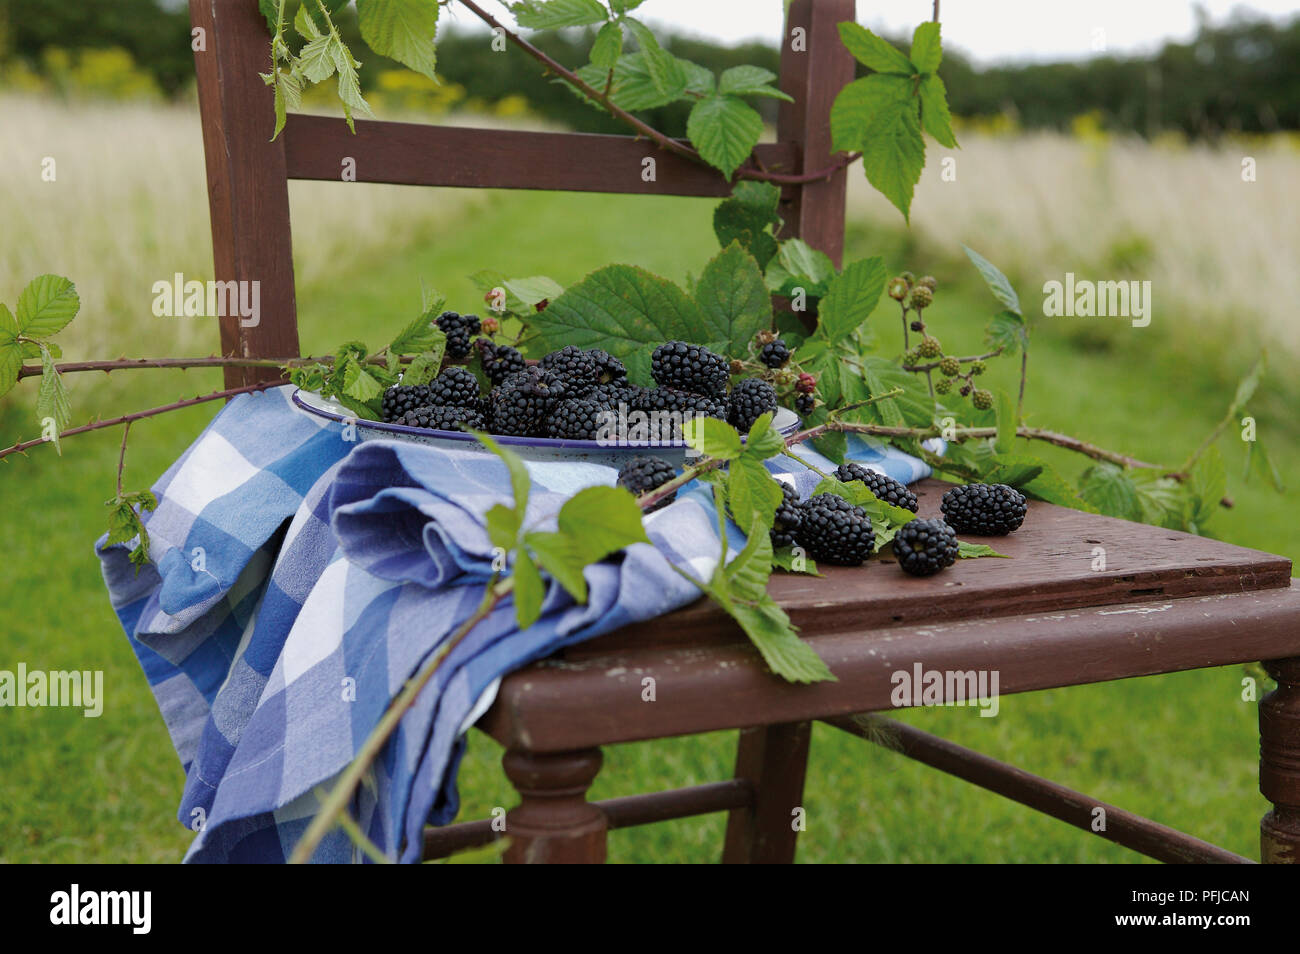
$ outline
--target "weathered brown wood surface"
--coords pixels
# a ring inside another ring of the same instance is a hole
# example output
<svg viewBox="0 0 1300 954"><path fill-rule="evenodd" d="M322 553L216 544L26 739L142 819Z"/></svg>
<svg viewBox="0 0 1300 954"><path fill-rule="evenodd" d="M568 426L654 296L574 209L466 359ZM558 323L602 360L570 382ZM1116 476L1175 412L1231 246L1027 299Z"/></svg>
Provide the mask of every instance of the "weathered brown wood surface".
<svg viewBox="0 0 1300 954"><path fill-rule="evenodd" d="M1291 563L1285 558L1197 536L1031 501L1023 528L1003 538L962 538L988 544L1010 558L967 559L931 578L912 578L887 559L873 558L863 568L821 567L824 578L776 573L769 590L804 632L824 634L930 622L1249 591L1290 585ZM651 644L684 646L745 641L743 633L714 604L703 600L668 617L649 621L568 649L566 659L578 659ZM922 517L940 517L940 500L949 483L928 479L914 486ZM1094 569L1096 547L1104 548L1105 570Z"/></svg>
<svg viewBox="0 0 1300 954"><path fill-rule="evenodd" d="M1052 610L1015 616L853 630L807 636L839 681L804 686L789 684L771 675L748 644L624 649L579 661L552 659L518 671L504 680L496 704L478 725L506 746L550 751L722 729L782 723L892 708L892 674L899 669L998 671L1000 695L1295 655L1300 651L1300 586L1286 588L1069 610ZM655 679L657 702L642 702L643 679Z"/></svg>
<svg viewBox="0 0 1300 954"><path fill-rule="evenodd" d="M427 186L572 191L718 197L729 195L733 187L712 169L659 148L651 141L630 136L482 129L357 119L355 136L336 118L292 113L288 118L284 134L288 178L340 181L345 158L354 160L356 181ZM795 172L800 151L791 143L771 143L758 146L756 156L770 172ZM654 179L643 177L644 159L654 158Z"/></svg>

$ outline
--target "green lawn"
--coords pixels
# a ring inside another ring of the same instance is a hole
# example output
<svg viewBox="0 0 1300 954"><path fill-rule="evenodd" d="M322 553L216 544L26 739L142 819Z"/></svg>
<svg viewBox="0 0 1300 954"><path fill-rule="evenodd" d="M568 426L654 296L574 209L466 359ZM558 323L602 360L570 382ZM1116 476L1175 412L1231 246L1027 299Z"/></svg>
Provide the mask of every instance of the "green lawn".
<svg viewBox="0 0 1300 954"><path fill-rule="evenodd" d="M120 431L70 439L60 459L47 448L1 465L11 553L0 587L7 611L0 668L103 669L107 699L97 721L67 709L13 709L0 713L0 861L173 861L182 855L189 835L174 819L183 779L147 686L108 606L91 546L104 524L103 501L111 496ZM1248 855L1257 853L1257 819L1266 806L1256 790L1255 707L1240 700L1241 669L1231 668L1005 698L997 720L963 709L907 712L906 720ZM518 275L546 273L567 284L609 261L630 261L679 280L708 259L711 203L693 200L503 193L406 254L376 261L362 254L298 296L304 349L319 352L352 337L378 345L418 307L420 280L439 289L459 311L478 310L478 294L465 276L483 267ZM808 828L799 853L804 861L1134 861L1137 856L828 728L817 727L807 789ZM1178 464L1224 410L1234 376L1245 370L1236 357L1202 354L1157 329L1117 331L1080 347L1079 336L1049 325L1035 338L1029 388L1030 419L1161 463ZM605 797L724 778L731 772L734 733L611 748L593 795ZM908 240L851 230L851 255L885 252L891 268L934 271L941 283L930 325L951 350L975 349L994 303L946 249L898 259ZM1297 557L1300 541L1289 499L1240 482L1241 442L1223 440L1235 508L1216 517L1208 530L1224 539ZM719 816L613 833L610 858L617 861L709 861L717 858L724 822ZM107 415L216 387L219 374L141 374L111 392L111 406L101 406L102 377L83 375L74 381L74 416ZM213 411L201 407L136 425L125 470L127 487L148 486L191 440ZM461 777L465 818L513 804L495 744L475 734ZM1286 477L1300 472L1297 425L1285 420L1282 401L1259 400L1260 431ZM28 406L10 401L0 408L0 444L34 435ZM1075 474L1081 468L1063 452L1035 448ZM897 317L882 308L880 334L897 335ZM1014 386L1013 369L991 372L997 386ZM130 351L151 354L143 332Z"/></svg>

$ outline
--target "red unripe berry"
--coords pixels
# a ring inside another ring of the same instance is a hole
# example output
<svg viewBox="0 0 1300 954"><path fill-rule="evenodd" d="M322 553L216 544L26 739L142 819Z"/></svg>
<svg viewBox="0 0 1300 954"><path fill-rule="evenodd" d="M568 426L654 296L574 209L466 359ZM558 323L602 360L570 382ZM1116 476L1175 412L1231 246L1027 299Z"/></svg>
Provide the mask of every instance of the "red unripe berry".
<svg viewBox="0 0 1300 954"><path fill-rule="evenodd" d="M812 394L816 389L816 380L814 376L806 372L800 374L798 381L795 386L795 390L800 393L807 394Z"/></svg>

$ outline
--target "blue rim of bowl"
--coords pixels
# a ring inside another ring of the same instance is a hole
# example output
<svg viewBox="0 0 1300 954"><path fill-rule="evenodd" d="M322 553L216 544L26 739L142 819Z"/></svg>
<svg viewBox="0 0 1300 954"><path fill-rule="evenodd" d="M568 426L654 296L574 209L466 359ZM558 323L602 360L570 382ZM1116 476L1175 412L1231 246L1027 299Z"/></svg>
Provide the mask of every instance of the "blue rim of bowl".
<svg viewBox="0 0 1300 954"><path fill-rule="evenodd" d="M609 444L593 440L570 440L551 438L537 438L493 434L492 439L501 445L534 447L543 449L580 451L595 453L623 450L638 451L659 449L684 450L689 448L685 441ZM359 426L382 432L477 444L477 438L463 431L450 431L373 421L329 411L312 405L300 397L302 390L296 388L291 397L292 402L304 412L341 423L355 422ZM782 437L788 437L798 432L803 420L796 415L793 423L778 430Z"/></svg>

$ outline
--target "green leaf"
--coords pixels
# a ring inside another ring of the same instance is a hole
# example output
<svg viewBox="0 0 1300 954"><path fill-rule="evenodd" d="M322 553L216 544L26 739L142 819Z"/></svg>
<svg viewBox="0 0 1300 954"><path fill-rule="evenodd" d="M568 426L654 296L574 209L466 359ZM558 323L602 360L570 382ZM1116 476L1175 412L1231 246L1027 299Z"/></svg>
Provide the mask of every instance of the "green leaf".
<svg viewBox="0 0 1300 954"><path fill-rule="evenodd" d="M363 402L342 393L337 393L332 396L334 400L348 408L358 419L377 421L382 419L378 400Z"/></svg>
<svg viewBox="0 0 1300 954"><path fill-rule="evenodd" d="M787 572L804 574L821 578L815 561L805 555L800 558L796 567L796 559L792 547L784 547L773 551L772 563L773 569L778 568Z"/></svg>
<svg viewBox="0 0 1300 954"><path fill-rule="evenodd" d="M765 532L772 528L775 511L783 499L781 487L760 460L746 455L732 461L728 468L727 487L728 499L734 520L739 526L764 527Z"/></svg>
<svg viewBox="0 0 1300 954"><path fill-rule="evenodd" d="M831 130L835 150L861 151L867 179L908 218L914 189L925 163L925 147L920 124L920 100L915 94L911 77L877 72L845 86L837 96L831 110Z"/></svg>
<svg viewBox="0 0 1300 954"><path fill-rule="evenodd" d="M485 523L491 544L508 552L515 549L518 543L518 536L522 522L522 516L518 510L497 503L485 513Z"/></svg>
<svg viewBox="0 0 1300 954"><path fill-rule="evenodd" d="M620 25L613 22L607 22L598 32L592 46L589 56L590 61L593 65L608 70L615 66L622 52L623 42L623 33Z"/></svg>
<svg viewBox="0 0 1300 954"><path fill-rule="evenodd" d="M915 30L911 45L910 60L916 71L922 73L934 73L938 68L942 58L940 31L940 23L928 21L920 24Z"/></svg>
<svg viewBox="0 0 1300 954"><path fill-rule="evenodd" d="M749 343L758 332L770 325L772 313L771 301L757 262L739 243L733 242L707 264L696 285L695 300L709 328L709 341L720 346L717 350L729 355L744 354Z"/></svg>
<svg viewBox="0 0 1300 954"><path fill-rule="evenodd" d="M354 361L350 360L345 363L344 376L344 394L361 402L367 402L379 396L384 392L380 384L367 370Z"/></svg>
<svg viewBox="0 0 1300 954"><path fill-rule="evenodd" d="M862 370L861 377L870 392L867 396L874 397L901 387L903 393L896 397L886 398L863 410L876 415L881 423L893 426L929 427L934 423L934 403L928 392L924 378L904 371L894 362L878 356L869 355L859 359ZM843 369L847 375L852 372L846 364Z"/></svg>
<svg viewBox="0 0 1300 954"><path fill-rule="evenodd" d="M974 544L964 541L958 540L958 558L972 558L989 557L1008 558L1007 555L998 552L990 546L986 544Z"/></svg>
<svg viewBox="0 0 1300 954"><path fill-rule="evenodd" d="M948 105L946 89L942 80L936 73L923 78L919 88L921 103L921 117L924 130L943 146L950 148L957 148L958 144L952 129L952 120Z"/></svg>
<svg viewBox="0 0 1300 954"><path fill-rule="evenodd" d="M301 75L311 83L319 83L333 75L336 69L332 37L322 35L305 44L298 55L297 68Z"/></svg>
<svg viewBox="0 0 1300 954"><path fill-rule="evenodd" d="M744 456L760 461L785 453L786 448L785 441L781 434L771 426L773 412L768 412L758 417L751 426L745 441Z"/></svg>
<svg viewBox="0 0 1300 954"><path fill-rule="evenodd" d="M1004 354L1010 357L1028 347L1028 334L1023 318L1014 311L1005 310L993 316L986 327L986 342L991 349L1002 348Z"/></svg>
<svg viewBox="0 0 1300 954"><path fill-rule="evenodd" d="M1182 529L1186 523L1187 497L1185 489L1174 479L1162 476L1157 470L1134 470L1130 476L1136 490L1141 508L1143 522L1173 529Z"/></svg>
<svg viewBox="0 0 1300 954"><path fill-rule="evenodd" d="M66 278L51 274L46 274L33 279L20 294L16 308L16 317L19 333L29 338L42 338L51 336L66 326L78 313L80 302L74 284Z"/></svg>
<svg viewBox="0 0 1300 954"><path fill-rule="evenodd" d="M741 626L772 672L790 682L805 684L826 681L837 681L835 676L808 643L799 638L786 613L771 597L765 595L753 604L731 603L723 606Z"/></svg>
<svg viewBox="0 0 1300 954"><path fill-rule="evenodd" d="M564 293L564 288L557 282L546 276L533 276L524 278L505 280L502 284L505 289L527 306L532 307L543 301L553 301Z"/></svg>
<svg viewBox="0 0 1300 954"><path fill-rule="evenodd" d="M740 96L756 95L793 101L792 97L770 85L778 79L778 75L760 67L743 65L724 70L718 82L718 93Z"/></svg>
<svg viewBox="0 0 1300 954"><path fill-rule="evenodd" d="M813 491L811 496L827 493L839 496L862 508L873 521L877 530L882 526L898 528L916 519L916 513L880 499L861 481L842 482L831 476L820 481ZM884 545L879 541L877 547Z"/></svg>
<svg viewBox="0 0 1300 954"><path fill-rule="evenodd" d="M999 389L996 394L997 432L995 443L995 449L1001 454L1007 454L1013 451L1018 425L1015 403L1006 391Z"/></svg>
<svg viewBox="0 0 1300 954"><path fill-rule="evenodd" d="M373 115L371 109L362 95L356 70L356 64L341 45L336 43L334 51L335 61L339 71L338 82L338 94L342 103L345 119L351 131L355 133L353 113L357 112L367 115Z"/></svg>
<svg viewBox="0 0 1300 954"><path fill-rule="evenodd" d="M993 467L986 473L984 480L989 483L1004 483L1016 488L1031 497L1058 505L1096 513L1096 508L1081 497L1074 487L1059 474L1050 464L1031 455L996 455Z"/></svg>
<svg viewBox="0 0 1300 954"><path fill-rule="evenodd" d="M481 431L470 430L471 434L490 451L501 459L506 465L510 478L515 509L521 516L526 513L531 483L531 479L522 459L514 452L500 445L489 435Z"/></svg>
<svg viewBox="0 0 1300 954"><path fill-rule="evenodd" d="M912 62L900 51L887 41L858 24L853 22L838 23L840 37L845 46L860 63L877 72L910 75L917 71Z"/></svg>
<svg viewBox="0 0 1300 954"><path fill-rule="evenodd" d="M963 249L982 277L997 300L1007 309L1016 315L1023 317L1020 303L1017 294L1004 274L985 258L964 244Z"/></svg>
<svg viewBox="0 0 1300 954"><path fill-rule="evenodd" d="M797 279L805 279L816 286L835 278L836 270L833 261L823 252L808 245L803 239L792 238L781 242L778 260L791 276Z"/></svg>
<svg viewBox="0 0 1300 954"><path fill-rule="evenodd" d="M737 430L725 421L709 417L703 418L693 417L682 424L684 439L689 446L704 456L724 460L733 460L739 457L744 449Z"/></svg>
<svg viewBox="0 0 1300 954"><path fill-rule="evenodd" d="M521 550L517 552L512 572L514 598L517 622L521 629L526 629L540 618L542 605L545 595L545 588L538 568L527 551Z"/></svg>
<svg viewBox="0 0 1300 954"><path fill-rule="evenodd" d="M293 19L293 24L300 36L309 41L320 38L322 33L315 21L313 15L308 9L309 0L300 5ZM274 26L271 32L275 32Z"/></svg>
<svg viewBox="0 0 1300 954"><path fill-rule="evenodd" d="M682 71L683 82L680 88L661 91L655 83L642 53L624 53L614 66L614 79L610 95L615 104L628 111L639 111L659 107L675 101L686 91L686 73ZM594 88L603 90L608 77L608 69L589 64L576 71L579 77ZM602 110L603 106L587 100L591 104Z"/></svg>
<svg viewBox="0 0 1300 954"><path fill-rule="evenodd" d="M850 263L831 283L818 308L818 325L817 334L831 341L837 341L846 337L863 325L874 309L884 288L887 276L883 260L877 256Z"/></svg>
<svg viewBox="0 0 1300 954"><path fill-rule="evenodd" d="M1238 384L1228 416L1234 416L1245 407L1255 393L1264 374L1266 366L1266 354L1262 352L1250 370Z"/></svg>
<svg viewBox="0 0 1300 954"><path fill-rule="evenodd" d="M828 432L814 440L814 447L822 454L838 464L843 462L847 454L847 436L842 432ZM811 422L805 420L805 427Z"/></svg>
<svg viewBox="0 0 1300 954"><path fill-rule="evenodd" d="M710 69L702 65L686 60L678 58L678 62L684 71L686 82L683 93L687 95L699 98L710 96L716 92L717 82L715 75Z"/></svg>
<svg viewBox="0 0 1300 954"><path fill-rule="evenodd" d="M1189 476L1188 484L1192 497L1192 519L1195 524L1202 525L1206 522L1218 511L1220 502L1226 491L1226 475L1222 456L1217 446L1211 446L1195 463Z"/></svg>
<svg viewBox="0 0 1300 954"><path fill-rule="evenodd" d="M17 324L9 310L4 304L0 303L0 398L12 389L17 382L23 359L23 348L17 340Z"/></svg>
<svg viewBox="0 0 1300 954"><path fill-rule="evenodd" d="M572 539L561 533L531 532L525 535L525 544L532 550L538 564L580 603L586 603L588 594L584 573L586 562L576 548Z"/></svg>
<svg viewBox="0 0 1300 954"><path fill-rule="evenodd" d="M37 402L37 416L42 420L50 417L55 421L56 431L54 442L57 451L61 456L61 445L58 434L64 430L70 421L71 413L68 397L62 379L55 366L52 354L42 345L41 349L42 369Z"/></svg>
<svg viewBox="0 0 1300 954"><path fill-rule="evenodd" d="M357 12L361 36L375 53L392 59L437 82L435 38L440 6L437 0L357 0Z"/></svg>
<svg viewBox="0 0 1300 954"><path fill-rule="evenodd" d="M426 312L415 319L399 333L388 347L389 354L404 355L440 350L445 347L446 336L436 324L434 316Z"/></svg>
<svg viewBox="0 0 1300 954"><path fill-rule="evenodd" d="M992 466L984 475L986 483L1002 483L1015 488L1022 488L1042 474L1045 466L1044 462L1033 456L1001 453L992 460Z"/></svg>
<svg viewBox="0 0 1300 954"><path fill-rule="evenodd" d="M610 0L610 7L616 14L621 15L625 14L639 7L646 0Z"/></svg>
<svg viewBox="0 0 1300 954"><path fill-rule="evenodd" d="M1126 471L1113 464L1103 462L1089 468L1081 478L1080 495L1102 513L1111 516L1133 521L1141 521L1143 514L1143 509L1136 486Z"/></svg>
<svg viewBox="0 0 1300 954"><path fill-rule="evenodd" d="M415 356L402 372L402 384L407 385L426 385L438 375L441 364L442 356L441 350L436 352L427 352Z"/></svg>
<svg viewBox="0 0 1300 954"><path fill-rule="evenodd" d="M642 512L636 503L636 498L624 488L613 486L593 486L578 492L562 506L557 519L558 530L571 540L575 551L585 563L595 562L634 543L649 543L642 522Z"/></svg>
<svg viewBox="0 0 1300 954"><path fill-rule="evenodd" d="M626 17L625 22L639 45L644 67L657 91L662 95L670 97L670 101L681 96L687 85L687 74L682 62L662 48L652 31L639 21Z"/></svg>
<svg viewBox="0 0 1300 954"><path fill-rule="evenodd" d="M670 339L722 347L720 342L711 342L711 327L695 304L675 284L634 266L611 265L594 272L568 289L532 319L530 326L537 332L537 347L550 351L571 343L581 348L602 348L624 362L634 383L650 385L650 357L654 349Z"/></svg>
<svg viewBox="0 0 1300 954"><path fill-rule="evenodd" d="M510 4L510 9L519 26L533 30L553 29L602 23L608 19L608 13L597 0L522 0Z"/></svg>
<svg viewBox="0 0 1300 954"><path fill-rule="evenodd" d="M776 240L769 230L780 224L777 208L780 196L780 188L772 184L745 180L737 183L732 196L719 204L715 209L713 219L714 230L721 246L725 248L734 241L738 242L753 255L760 268L765 268L777 250Z"/></svg>
<svg viewBox="0 0 1300 954"><path fill-rule="evenodd" d="M706 161L728 177L749 157L763 132L763 118L750 106L738 98L721 95L712 95L696 102L690 112L687 122L687 134L692 144Z"/></svg>
<svg viewBox="0 0 1300 954"><path fill-rule="evenodd" d="M1262 444L1257 440L1247 442L1247 448L1246 471L1244 479L1248 481L1251 473L1271 484L1278 493L1285 493L1285 487L1279 471L1272 461Z"/></svg>

